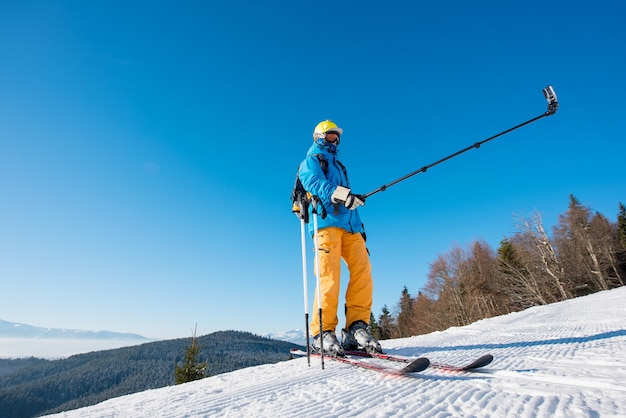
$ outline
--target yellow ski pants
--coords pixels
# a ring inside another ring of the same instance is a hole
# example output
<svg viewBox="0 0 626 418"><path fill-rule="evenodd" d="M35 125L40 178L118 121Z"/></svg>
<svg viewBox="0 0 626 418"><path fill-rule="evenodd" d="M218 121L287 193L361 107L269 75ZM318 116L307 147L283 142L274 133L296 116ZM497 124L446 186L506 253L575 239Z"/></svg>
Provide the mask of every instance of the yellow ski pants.
<svg viewBox="0 0 626 418"><path fill-rule="evenodd" d="M364 238L360 233L351 233L341 228L335 227L327 227L318 231L318 246L319 250L321 299L323 331L335 331L338 324L338 318L337 314L340 286L341 258L347 264L350 275L345 297L346 328L356 321L361 320L368 324L370 320L373 294L373 282L371 272L371 265ZM316 289L311 325L311 333L316 336L320 331L318 293Z"/></svg>

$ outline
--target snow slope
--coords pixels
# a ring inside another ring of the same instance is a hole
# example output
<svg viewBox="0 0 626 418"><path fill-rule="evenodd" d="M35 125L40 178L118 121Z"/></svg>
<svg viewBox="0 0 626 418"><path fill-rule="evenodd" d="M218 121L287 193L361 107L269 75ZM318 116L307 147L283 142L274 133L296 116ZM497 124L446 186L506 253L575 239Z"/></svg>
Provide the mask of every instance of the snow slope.
<svg viewBox="0 0 626 418"><path fill-rule="evenodd" d="M203 416L246 417L470 417L571 417L626 416L626 287L559 303L480 321L471 325L416 337L382 342L386 352L410 356L424 355L439 361L461 361L489 351L495 356L494 362L479 373L454 373L429 369L412 378L387 376L327 360L325 370L321 370L319 360L313 359L309 368L306 358L245 369L187 384L148 391L109 400L97 405L56 415L64 417L199 417Z"/></svg>

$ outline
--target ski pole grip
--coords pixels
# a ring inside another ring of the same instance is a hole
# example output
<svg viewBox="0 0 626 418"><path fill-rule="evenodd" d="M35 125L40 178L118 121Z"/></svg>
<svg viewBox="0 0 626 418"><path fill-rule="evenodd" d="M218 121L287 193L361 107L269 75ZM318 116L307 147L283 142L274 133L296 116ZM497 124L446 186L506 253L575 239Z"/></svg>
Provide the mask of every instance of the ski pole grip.
<svg viewBox="0 0 626 418"><path fill-rule="evenodd" d="M326 209L319 198L319 197L315 196L311 196L312 213L315 214L319 214L323 220L327 217L327 213Z"/></svg>

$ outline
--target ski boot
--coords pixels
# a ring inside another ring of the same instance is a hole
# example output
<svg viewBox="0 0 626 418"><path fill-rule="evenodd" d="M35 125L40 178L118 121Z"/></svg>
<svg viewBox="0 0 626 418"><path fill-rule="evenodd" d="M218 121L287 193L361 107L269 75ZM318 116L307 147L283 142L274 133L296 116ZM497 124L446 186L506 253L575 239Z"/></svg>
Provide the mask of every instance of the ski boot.
<svg viewBox="0 0 626 418"><path fill-rule="evenodd" d="M345 355L344 350L333 331L325 331L321 334L323 339L323 348L324 354L329 356L336 357L342 357ZM322 342L319 334L313 337L313 342L311 347L313 353L320 353L322 346Z"/></svg>
<svg viewBox="0 0 626 418"><path fill-rule="evenodd" d="M378 341L375 340L368 331L368 327L366 323L362 321L356 321L347 329L342 329L343 348L347 351L350 350L363 350L370 354L377 353L383 353L382 348Z"/></svg>

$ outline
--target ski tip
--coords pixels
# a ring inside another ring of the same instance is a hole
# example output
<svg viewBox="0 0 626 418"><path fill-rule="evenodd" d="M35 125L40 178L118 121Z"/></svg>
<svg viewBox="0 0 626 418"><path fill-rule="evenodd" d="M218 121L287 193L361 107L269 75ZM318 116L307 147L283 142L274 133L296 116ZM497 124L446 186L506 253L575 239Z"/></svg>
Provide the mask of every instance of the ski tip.
<svg viewBox="0 0 626 418"><path fill-rule="evenodd" d="M494 359L493 355L489 354L484 354L475 360L471 363L463 367L463 370L470 370L479 368L484 367L491 363Z"/></svg>
<svg viewBox="0 0 626 418"><path fill-rule="evenodd" d="M425 357L420 357L407 364L404 368L400 369L401 374L415 373L420 372L426 369L430 366L430 360Z"/></svg>

